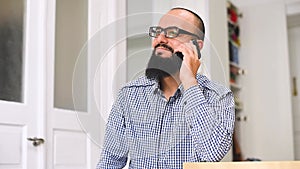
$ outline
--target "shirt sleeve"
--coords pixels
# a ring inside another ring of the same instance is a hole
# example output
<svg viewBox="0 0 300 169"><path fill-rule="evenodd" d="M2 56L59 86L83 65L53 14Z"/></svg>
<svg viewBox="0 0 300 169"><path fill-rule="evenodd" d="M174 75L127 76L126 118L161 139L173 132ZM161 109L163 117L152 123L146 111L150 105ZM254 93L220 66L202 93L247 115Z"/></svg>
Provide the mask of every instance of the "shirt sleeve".
<svg viewBox="0 0 300 169"><path fill-rule="evenodd" d="M208 162L220 161L226 154L229 150L232 144L232 136L234 129L235 114L234 109L234 101L232 92L230 90L218 91L207 89L208 88L202 89L198 84L186 90L183 97L183 110L185 114L185 118L188 126L189 126L194 150L199 161L210 161Z"/></svg>
<svg viewBox="0 0 300 169"><path fill-rule="evenodd" d="M122 96L122 92L120 92L116 102L114 104L110 113L106 127L104 143L99 163L97 165L97 169L117 169L122 168L126 165L128 153L128 147L125 143L126 143L125 138L125 123L123 110L122 105L123 98Z"/></svg>

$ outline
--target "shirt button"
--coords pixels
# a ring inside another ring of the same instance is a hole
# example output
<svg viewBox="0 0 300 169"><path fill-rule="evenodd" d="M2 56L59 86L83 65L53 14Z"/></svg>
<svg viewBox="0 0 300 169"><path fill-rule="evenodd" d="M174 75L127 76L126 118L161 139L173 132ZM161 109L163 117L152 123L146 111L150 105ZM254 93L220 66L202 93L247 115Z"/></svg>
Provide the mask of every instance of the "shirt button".
<svg viewBox="0 0 300 169"><path fill-rule="evenodd" d="M194 127L191 125L188 127L191 129Z"/></svg>
<svg viewBox="0 0 300 169"><path fill-rule="evenodd" d="M184 105L188 104L187 103L187 101L184 101Z"/></svg>

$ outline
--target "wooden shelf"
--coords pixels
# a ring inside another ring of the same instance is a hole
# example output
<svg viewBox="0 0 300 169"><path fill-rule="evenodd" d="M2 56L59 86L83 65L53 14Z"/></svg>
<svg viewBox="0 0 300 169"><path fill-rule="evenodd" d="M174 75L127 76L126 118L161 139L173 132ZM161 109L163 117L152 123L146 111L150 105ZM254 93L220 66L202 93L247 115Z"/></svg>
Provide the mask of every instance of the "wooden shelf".
<svg viewBox="0 0 300 169"><path fill-rule="evenodd" d="M231 89L236 91L237 90L241 90L242 88L243 87L235 83L230 82L230 87Z"/></svg>
<svg viewBox="0 0 300 169"><path fill-rule="evenodd" d="M243 110L243 107L239 106L235 106L236 113L237 112L239 112Z"/></svg>
<svg viewBox="0 0 300 169"><path fill-rule="evenodd" d="M240 48L241 45L234 41L230 39L229 38L229 42L234 46L238 48Z"/></svg>
<svg viewBox="0 0 300 169"><path fill-rule="evenodd" d="M238 26L238 23L236 23L231 20L229 19L231 18L227 18L228 23L232 24L230 25Z"/></svg>
<svg viewBox="0 0 300 169"><path fill-rule="evenodd" d="M234 62L230 62L230 65L235 67L239 69L242 69L238 64Z"/></svg>
<svg viewBox="0 0 300 169"><path fill-rule="evenodd" d="M231 64L229 65L237 69L236 73L233 72L234 74L239 75L245 75L246 74L246 70L241 67L237 64L237 63L233 62L228 63ZM229 71L234 71L235 69L231 70Z"/></svg>

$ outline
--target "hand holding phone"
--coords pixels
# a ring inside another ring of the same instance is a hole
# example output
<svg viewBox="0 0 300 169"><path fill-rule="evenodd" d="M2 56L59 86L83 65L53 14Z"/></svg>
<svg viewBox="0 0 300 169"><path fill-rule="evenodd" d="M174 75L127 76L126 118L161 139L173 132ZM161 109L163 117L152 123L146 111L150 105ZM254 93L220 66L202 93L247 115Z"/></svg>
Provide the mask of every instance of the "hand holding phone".
<svg viewBox="0 0 300 169"><path fill-rule="evenodd" d="M194 45L195 45L197 51L198 59L202 58L201 57L201 54L199 45L197 41L198 40L192 39L194 40L191 40L193 44ZM183 56L182 52L176 52L175 54L182 59L183 59L184 55Z"/></svg>

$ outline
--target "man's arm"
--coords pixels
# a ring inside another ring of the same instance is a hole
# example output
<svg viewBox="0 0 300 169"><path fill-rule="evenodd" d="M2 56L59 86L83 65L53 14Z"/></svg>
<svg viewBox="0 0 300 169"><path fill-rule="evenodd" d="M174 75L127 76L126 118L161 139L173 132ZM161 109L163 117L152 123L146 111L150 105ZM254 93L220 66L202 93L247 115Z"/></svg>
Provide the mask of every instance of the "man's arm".
<svg viewBox="0 0 300 169"><path fill-rule="evenodd" d="M105 137L103 148L101 155L100 160L97 166L97 169L117 169L122 168L126 165L128 152L128 147L126 143L125 132L125 124L122 105L123 101L122 93L120 92L116 102L114 103L113 107L109 116L108 122L106 126Z"/></svg>
<svg viewBox="0 0 300 169"><path fill-rule="evenodd" d="M232 144L232 136L234 129L235 114L234 109L234 102L232 92L229 91L217 93L216 91L207 90L208 93L205 97L203 94L203 89L198 85L196 85L186 90L184 94L183 99L185 118L187 123L190 128L190 131L192 138L193 145L199 161L220 161L226 154L229 150Z"/></svg>

